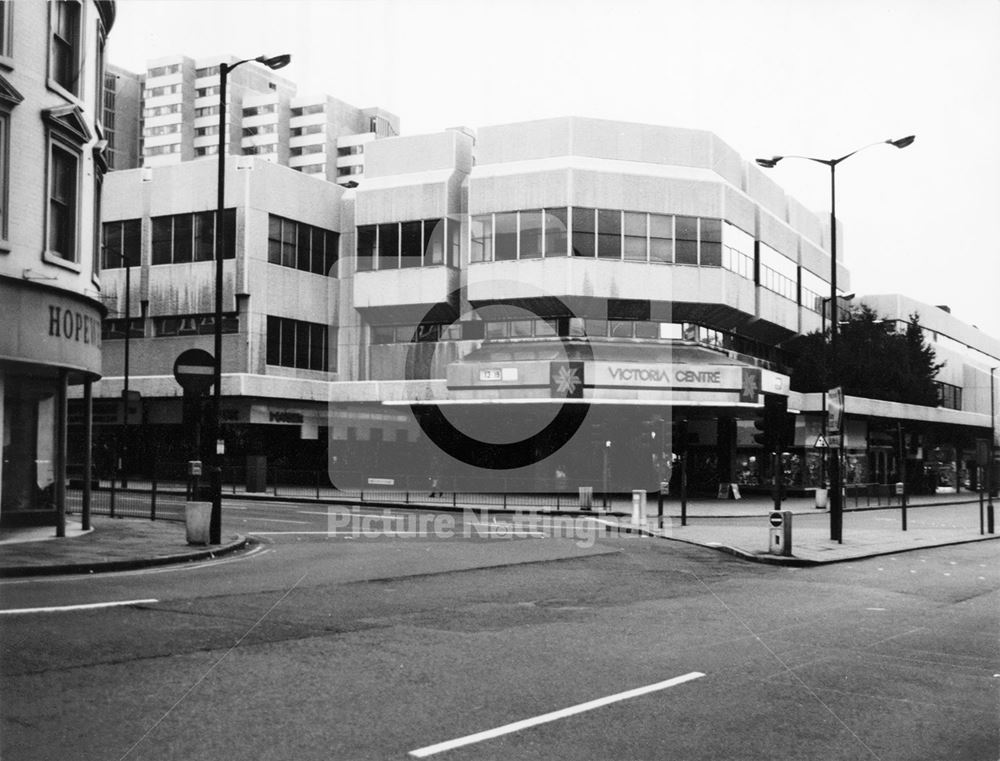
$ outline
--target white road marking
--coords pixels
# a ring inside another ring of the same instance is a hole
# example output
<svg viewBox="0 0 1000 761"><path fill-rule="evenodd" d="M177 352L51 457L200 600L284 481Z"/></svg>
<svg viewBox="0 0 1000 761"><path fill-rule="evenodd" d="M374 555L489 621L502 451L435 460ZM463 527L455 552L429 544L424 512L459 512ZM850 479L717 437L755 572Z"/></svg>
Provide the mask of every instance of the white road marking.
<svg viewBox="0 0 1000 761"><path fill-rule="evenodd" d="M286 523L302 525L309 525L310 521L306 521L279 519L261 518L252 517L248 518L244 518L243 521L250 521L273 522Z"/></svg>
<svg viewBox="0 0 1000 761"><path fill-rule="evenodd" d="M336 536L341 535L351 538L412 537L437 538L431 530L422 532L391 529L345 529L343 530L315 531L249 531L248 534L254 536L279 535L305 535ZM473 536L477 537L488 536L528 538L545 538L549 536L543 532L517 530L500 528L492 530L482 531L477 530ZM456 532L454 536L445 538L470 538Z"/></svg>
<svg viewBox="0 0 1000 761"><path fill-rule="evenodd" d="M158 599L151 599L142 599L96 603L49 607L42 607L0 610L0 614L24 614L58 612L99 609L103 608L147 604L157 603Z"/></svg>
<svg viewBox="0 0 1000 761"><path fill-rule="evenodd" d="M885 611L886 609L887 608L879 607L867 607L866 610L871 611Z"/></svg>
<svg viewBox="0 0 1000 761"><path fill-rule="evenodd" d="M566 708L508 724L492 729L410 751L408 755L421 758L456 748L490 739L588 711L614 703L668 688L705 676L702 672L690 672L690 673L664 681L590 701Z"/></svg>

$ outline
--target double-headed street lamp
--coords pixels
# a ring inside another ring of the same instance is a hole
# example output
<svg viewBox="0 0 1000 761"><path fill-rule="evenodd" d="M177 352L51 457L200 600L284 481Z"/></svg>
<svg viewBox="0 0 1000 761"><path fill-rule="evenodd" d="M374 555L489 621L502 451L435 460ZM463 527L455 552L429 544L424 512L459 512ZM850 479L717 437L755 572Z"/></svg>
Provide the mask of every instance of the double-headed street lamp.
<svg viewBox="0 0 1000 761"><path fill-rule="evenodd" d="M210 525L210 544L221 544L221 481L222 445L220 441L221 427L220 405L221 397L223 275L223 263L225 251L225 226L223 221L225 198L227 80L229 73L244 63L254 61L274 70L287 66L291 59L290 53L276 56L259 56L255 58L241 60L231 64L222 62L219 67L219 95L217 209L215 223L215 292L213 393L211 410L214 439L210 455L212 466L212 509Z"/></svg>
<svg viewBox="0 0 1000 761"><path fill-rule="evenodd" d="M803 159L830 166L831 197L831 250L830 254L831 262L830 294L831 310L836 309L837 291L837 241L835 175L836 166L862 150L876 145L887 144L902 149L914 142L915 136L911 135L898 139L881 141L867 145L834 159L823 159L805 156L791 155L756 159L756 163L763 168L774 168L781 159L790 158ZM840 471L840 461L842 453L842 440L836 447L831 459L830 474L831 487L830 502L830 521L831 539L842 543L842 514L843 508ZM838 323L835 312L831 317L829 375L832 385L836 386L839 375L837 365Z"/></svg>

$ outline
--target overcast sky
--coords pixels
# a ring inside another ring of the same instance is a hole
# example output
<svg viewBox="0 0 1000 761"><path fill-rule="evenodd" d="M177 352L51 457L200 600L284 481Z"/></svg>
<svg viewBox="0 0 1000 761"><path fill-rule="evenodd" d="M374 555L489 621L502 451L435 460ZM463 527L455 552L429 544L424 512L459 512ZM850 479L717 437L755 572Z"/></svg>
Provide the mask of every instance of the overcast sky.
<svg viewBox="0 0 1000 761"><path fill-rule="evenodd" d="M280 73L296 83L300 94L327 93L360 106L381 106L401 116L403 134L420 134L462 124L472 127L560 115L579 115L711 130L748 159L780 153L833 158L879 140L916 134L916 143L903 150L878 145L844 162L837 170L837 212L846 234L838 241L852 275L851 290L864 294L900 292L931 304L949 304L956 316L1000 338L1000 0L682 0L594 2L438 0L283 2L276 0L118 0L118 15L109 43L109 61L139 72L150 58L181 52L194 57L226 52L242 57L291 52L292 64ZM813 210L829 214L829 169L811 162L785 161L770 173L779 184Z"/></svg>

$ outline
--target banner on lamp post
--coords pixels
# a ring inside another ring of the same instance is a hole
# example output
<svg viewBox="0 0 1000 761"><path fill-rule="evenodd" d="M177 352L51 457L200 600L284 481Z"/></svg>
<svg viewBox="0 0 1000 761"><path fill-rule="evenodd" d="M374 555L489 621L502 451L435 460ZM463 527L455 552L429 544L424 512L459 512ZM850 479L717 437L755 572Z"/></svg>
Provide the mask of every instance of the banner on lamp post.
<svg viewBox="0 0 1000 761"><path fill-rule="evenodd" d="M829 433L840 433L843 429L844 405L844 395L842 387L837 387L826 392L827 416L827 428Z"/></svg>

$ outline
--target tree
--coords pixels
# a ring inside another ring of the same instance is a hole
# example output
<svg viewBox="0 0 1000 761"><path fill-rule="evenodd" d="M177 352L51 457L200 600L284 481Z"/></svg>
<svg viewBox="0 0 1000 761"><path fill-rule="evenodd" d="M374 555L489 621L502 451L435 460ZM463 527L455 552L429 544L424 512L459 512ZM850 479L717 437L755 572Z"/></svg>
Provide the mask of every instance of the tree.
<svg viewBox="0 0 1000 761"><path fill-rule="evenodd" d="M831 375L828 336L818 331L798 338L789 349L796 355L791 372L791 389L802 392L821 392L839 384L847 395L930 406L938 405L938 394L934 378L944 363L936 363L934 351L926 342L917 314L911 314L905 332L896 332L892 324L883 320L874 309L864 305L850 311L847 320L841 325L838 344L836 383Z"/></svg>

